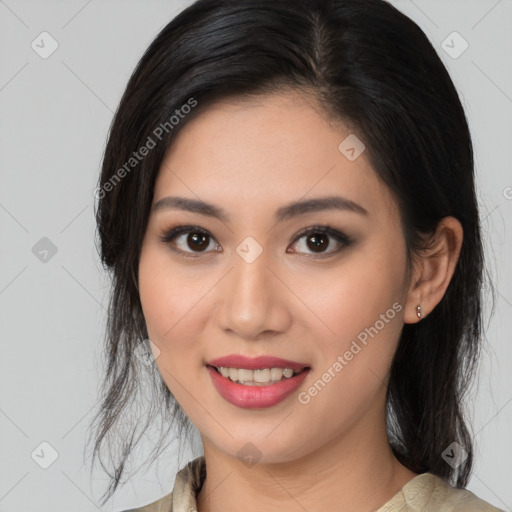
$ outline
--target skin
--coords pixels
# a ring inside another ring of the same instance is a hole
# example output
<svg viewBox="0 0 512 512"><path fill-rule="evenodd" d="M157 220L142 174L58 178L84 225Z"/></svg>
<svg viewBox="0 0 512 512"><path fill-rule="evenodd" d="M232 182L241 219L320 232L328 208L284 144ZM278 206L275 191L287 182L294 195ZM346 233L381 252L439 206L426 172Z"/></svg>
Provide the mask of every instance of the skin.
<svg viewBox="0 0 512 512"><path fill-rule="evenodd" d="M160 352L154 351L158 368L169 389L202 435L208 475L198 497L198 512L274 510L287 511L308 510L375 511L417 475L400 464L390 451L385 424L385 399L388 373L403 324L417 322L416 307L421 305L424 318L442 298L453 273L463 239L459 221L449 217L441 222L431 249L414 258L411 275L407 271L406 248L395 198L371 167L364 152L351 162L337 148L351 131L341 122L329 121L311 96L293 91L247 99L232 98L218 102L187 122L166 154L156 181L153 204L170 195L204 200L224 209L230 218L226 222L202 214L169 208L151 212L143 244L139 269L139 292L150 339ZM241 409L225 401L215 390L204 363L227 354L272 355L306 363L313 368L299 390L275 406L261 409ZM308 404L299 403L297 394L308 389L343 354L362 331L375 323L397 302L403 307ZM289 202L334 195L346 197L368 210L366 215L344 209L305 213L276 223L274 212ZM307 235L294 242L301 229L324 223L353 239L346 247L329 237L318 253ZM159 239L173 226L189 224L209 232L206 253L187 243L187 233L166 244ZM253 263L247 263L235 250L248 235L254 238L264 251ZM261 458L249 467L236 454L249 442L256 446ZM182 252L197 255L188 259Z"/></svg>

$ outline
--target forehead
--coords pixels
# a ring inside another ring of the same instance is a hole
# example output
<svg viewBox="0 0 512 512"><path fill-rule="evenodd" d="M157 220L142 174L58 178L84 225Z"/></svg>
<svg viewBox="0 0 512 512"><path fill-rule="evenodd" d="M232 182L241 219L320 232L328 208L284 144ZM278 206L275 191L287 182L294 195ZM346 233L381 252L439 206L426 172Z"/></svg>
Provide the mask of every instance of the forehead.
<svg viewBox="0 0 512 512"><path fill-rule="evenodd" d="M249 208L271 208L307 196L315 197L338 194L368 206L368 210L375 210L376 202L390 200L390 193L372 168L364 151L355 160L349 160L340 149L340 144L354 135L344 123L330 119L312 96L294 92L283 92L247 98L228 98L218 101L204 109L187 122L176 135L163 160L155 186L154 201L171 194L231 204L240 211Z"/></svg>

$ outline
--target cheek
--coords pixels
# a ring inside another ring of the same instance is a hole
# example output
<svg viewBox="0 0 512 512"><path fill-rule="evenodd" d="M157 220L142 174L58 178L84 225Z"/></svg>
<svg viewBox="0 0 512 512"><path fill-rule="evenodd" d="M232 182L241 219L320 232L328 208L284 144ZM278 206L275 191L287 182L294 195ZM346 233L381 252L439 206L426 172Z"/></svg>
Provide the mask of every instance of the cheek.
<svg viewBox="0 0 512 512"><path fill-rule="evenodd" d="M190 279L190 272L185 272L176 265L171 265L167 256L161 250L143 249L139 266L139 286L140 298L149 338L157 348L159 352L154 351L156 365L161 376L172 394L185 411L194 411L195 401L191 397L201 395L200 388L205 383L191 377L201 371L203 362L201 353L197 341L201 339L201 335L208 317L201 300L212 286L208 279Z"/></svg>
<svg viewBox="0 0 512 512"><path fill-rule="evenodd" d="M320 371L328 370L337 360L338 356L342 356L348 370L342 373L352 373L356 381L360 382L367 377L369 371L381 376L386 374L395 351L402 327L404 297L403 292L403 280L405 269L405 252L398 243L396 247L382 243L358 252L332 271L316 274L315 279L303 280L298 295L309 298L306 302L315 315L304 316L308 323L303 328L312 332L316 332L318 364Z"/></svg>
<svg viewBox="0 0 512 512"><path fill-rule="evenodd" d="M309 290L311 308L323 321L313 318L305 329L318 334L312 338L319 340L314 349L316 365L314 375L298 401L305 406L306 411L310 405L323 420L318 423L325 425L332 423L333 432L355 420L372 404L378 393L384 393L386 380L403 324L402 272L405 262L398 253L391 251L389 256L376 257L372 255L368 258L361 252L357 262L352 261L323 277L303 285L302 294Z"/></svg>
<svg viewBox="0 0 512 512"><path fill-rule="evenodd" d="M160 349L160 355L156 361L159 366L163 364L169 369L172 361L180 361L180 366L185 361L190 361L190 358L179 356L188 352L193 342L200 334L204 327L200 319L208 315L202 314L201 300L208 290L211 284L200 279L190 280L190 272L185 272L177 266L170 265L168 257L161 251L143 247L139 267L139 289L142 308L150 340Z"/></svg>
<svg viewBox="0 0 512 512"><path fill-rule="evenodd" d="M316 318L323 320L326 329L335 339L338 334L357 335L354 329L361 329L372 324L396 302L403 302L403 280L405 261L400 254L388 255L383 252L377 257L374 253L367 256L364 252L360 251L341 265L328 271L315 272L315 275L302 280L297 295L307 298L306 302L316 314Z"/></svg>

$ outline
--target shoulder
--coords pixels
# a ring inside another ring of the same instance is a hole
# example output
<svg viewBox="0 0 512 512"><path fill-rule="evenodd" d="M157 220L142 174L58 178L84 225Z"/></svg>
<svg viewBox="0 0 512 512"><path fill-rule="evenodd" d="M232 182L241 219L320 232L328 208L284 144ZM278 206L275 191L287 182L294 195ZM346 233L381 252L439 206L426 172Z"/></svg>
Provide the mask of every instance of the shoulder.
<svg viewBox="0 0 512 512"><path fill-rule="evenodd" d="M206 466L204 456L200 456L185 465L177 474L172 492L157 500L144 506L122 511L123 512L173 512L173 507L177 510L196 510L196 496L202 485L206 476Z"/></svg>
<svg viewBox="0 0 512 512"><path fill-rule="evenodd" d="M151 503L139 508L134 508L127 510L121 511L124 512L171 512L172 494L173 493L169 493L169 494Z"/></svg>
<svg viewBox="0 0 512 512"><path fill-rule="evenodd" d="M434 481L434 491L432 495L431 500L428 505L434 510L443 510L457 512L504 512L478 497L473 493L466 489L453 487L444 480L434 475L431 475Z"/></svg>
<svg viewBox="0 0 512 512"><path fill-rule="evenodd" d="M441 478L431 473L425 473L417 476L410 481L382 508L377 512L394 512L408 510L420 510L426 512L503 512L502 510L495 507L481 499L467 489L454 487Z"/></svg>

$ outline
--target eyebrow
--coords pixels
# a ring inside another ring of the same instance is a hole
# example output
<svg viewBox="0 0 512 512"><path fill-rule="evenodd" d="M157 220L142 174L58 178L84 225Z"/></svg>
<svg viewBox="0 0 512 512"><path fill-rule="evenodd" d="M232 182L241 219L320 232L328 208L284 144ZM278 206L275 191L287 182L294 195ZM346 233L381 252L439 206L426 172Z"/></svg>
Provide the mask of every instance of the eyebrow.
<svg viewBox="0 0 512 512"><path fill-rule="evenodd" d="M364 215L368 215L368 211L358 204L349 199L339 196L327 196L329 197L316 198L294 202L280 208L276 211L275 218L278 222L292 217L309 213L335 209L338 210L350 211ZM174 209L187 211L217 218L224 222L229 222L230 218L225 210L210 203L199 200L182 197L172 196L168 196L157 201L151 209L155 212L167 209Z"/></svg>

